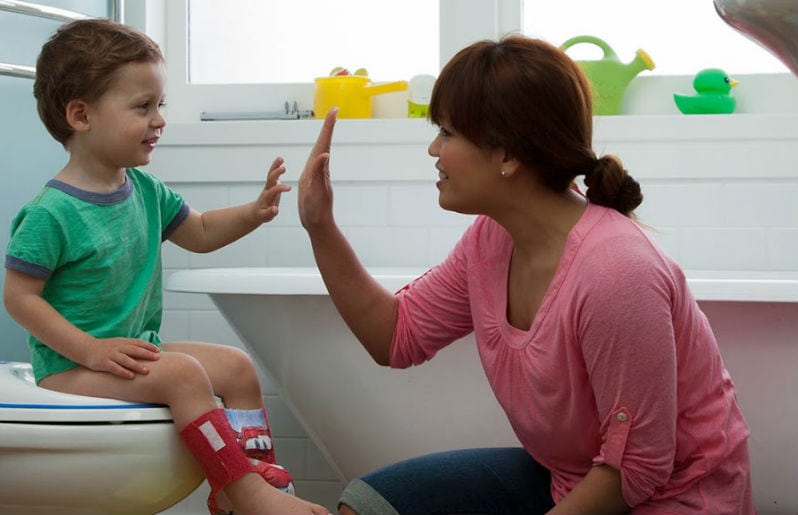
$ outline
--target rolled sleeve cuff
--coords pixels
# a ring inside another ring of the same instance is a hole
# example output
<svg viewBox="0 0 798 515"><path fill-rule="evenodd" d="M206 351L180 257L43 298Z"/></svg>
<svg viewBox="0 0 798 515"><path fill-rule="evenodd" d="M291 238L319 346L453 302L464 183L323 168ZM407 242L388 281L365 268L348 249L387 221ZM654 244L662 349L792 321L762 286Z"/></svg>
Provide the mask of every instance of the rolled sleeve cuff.
<svg viewBox="0 0 798 515"><path fill-rule="evenodd" d="M609 421L605 443L602 450L603 458L604 463L621 471L622 462L631 426L632 419L629 410L622 406L612 413Z"/></svg>
<svg viewBox="0 0 798 515"><path fill-rule="evenodd" d="M630 410L625 407L620 407L611 413L608 423L605 438L599 455L593 461L595 465L608 465L620 471L622 480L622 494L626 503L630 506L634 506L643 501L645 497L631 488L622 466L632 422L632 416Z"/></svg>

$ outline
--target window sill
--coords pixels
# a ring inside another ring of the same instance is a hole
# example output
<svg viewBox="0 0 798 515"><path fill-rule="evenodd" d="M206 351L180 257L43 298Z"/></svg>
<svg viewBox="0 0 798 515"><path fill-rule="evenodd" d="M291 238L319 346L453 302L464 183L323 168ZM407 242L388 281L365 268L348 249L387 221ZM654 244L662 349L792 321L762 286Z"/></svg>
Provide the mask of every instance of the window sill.
<svg viewBox="0 0 798 515"><path fill-rule="evenodd" d="M623 115L594 117L594 130L597 141L632 140L636 141L665 140L673 141L734 139L757 140L798 140L798 114L667 115ZM165 146L313 144L321 126L321 120L302 119L298 120L269 120L213 121L169 124L160 145ZM377 143L407 144L423 142L427 144L437 129L425 119L382 118L378 119L338 119L333 141L344 144Z"/></svg>
<svg viewBox="0 0 798 515"><path fill-rule="evenodd" d="M595 118L594 147L599 154L612 153L619 155L637 179L708 179L731 178L780 179L797 177L794 157L798 152L798 114L636 115L600 116ZM282 155L289 166L288 180L297 177L321 126L321 120L264 120L182 123L169 125L152 160L151 168L168 182L233 182L262 180L263 168L277 155ZM337 122L333 139L333 160L337 180L429 180L432 162L426 150L437 129L424 119L342 119Z"/></svg>

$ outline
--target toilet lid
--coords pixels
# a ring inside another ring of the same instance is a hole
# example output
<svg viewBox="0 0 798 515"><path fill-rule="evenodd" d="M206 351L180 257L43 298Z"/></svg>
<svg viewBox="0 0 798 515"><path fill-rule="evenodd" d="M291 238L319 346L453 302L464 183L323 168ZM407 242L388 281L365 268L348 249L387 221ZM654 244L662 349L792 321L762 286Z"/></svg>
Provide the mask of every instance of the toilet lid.
<svg viewBox="0 0 798 515"><path fill-rule="evenodd" d="M151 404L133 403L113 399L90 397L61 393L38 387L34 381L30 363L0 361L0 423L71 423L75 422L98 423L172 421L171 413L167 406Z"/></svg>

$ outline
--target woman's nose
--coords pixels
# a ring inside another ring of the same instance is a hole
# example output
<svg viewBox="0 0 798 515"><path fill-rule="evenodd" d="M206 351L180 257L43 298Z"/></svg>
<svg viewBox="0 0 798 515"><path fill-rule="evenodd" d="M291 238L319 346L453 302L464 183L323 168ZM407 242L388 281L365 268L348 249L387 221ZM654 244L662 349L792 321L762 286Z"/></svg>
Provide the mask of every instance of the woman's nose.
<svg viewBox="0 0 798 515"><path fill-rule="evenodd" d="M439 148L438 136L436 136L429 145L428 148L428 154L433 157L437 157Z"/></svg>

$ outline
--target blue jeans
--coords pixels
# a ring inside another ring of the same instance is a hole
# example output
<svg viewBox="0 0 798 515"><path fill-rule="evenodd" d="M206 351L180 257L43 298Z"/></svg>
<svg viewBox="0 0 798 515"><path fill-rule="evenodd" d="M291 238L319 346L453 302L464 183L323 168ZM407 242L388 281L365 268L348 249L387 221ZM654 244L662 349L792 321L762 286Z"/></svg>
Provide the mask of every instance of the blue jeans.
<svg viewBox="0 0 798 515"><path fill-rule="evenodd" d="M385 467L350 482L342 494L340 502L349 506L361 515L450 515L454 514L485 515L542 515L554 506L550 491L550 472L540 465L522 448L486 448L443 452L415 458Z"/></svg>

